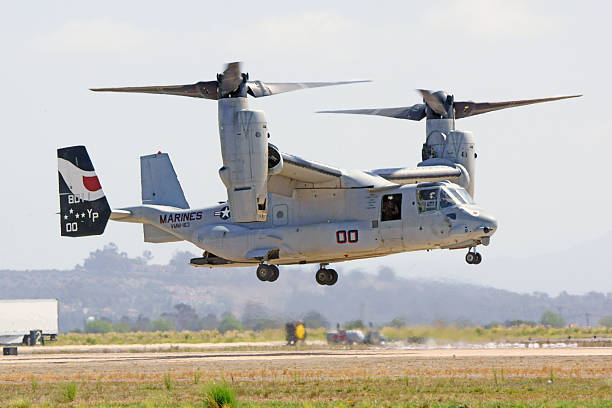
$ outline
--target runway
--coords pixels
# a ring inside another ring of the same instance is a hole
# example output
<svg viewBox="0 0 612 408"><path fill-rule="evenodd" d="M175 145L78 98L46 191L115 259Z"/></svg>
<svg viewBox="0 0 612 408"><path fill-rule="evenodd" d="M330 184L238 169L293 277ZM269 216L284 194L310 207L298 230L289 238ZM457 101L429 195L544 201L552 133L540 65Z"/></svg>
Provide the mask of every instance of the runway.
<svg viewBox="0 0 612 408"><path fill-rule="evenodd" d="M32 375L51 381L132 378L157 378L170 371L179 377L188 377L195 370L201 371L205 377L245 379L282 377L294 373L320 378L376 376L390 377L418 375L476 377L490 374L493 369L504 368L506 375L536 376L545 375L553 368L557 376L612 377L612 348L542 348L538 349L431 349L427 350L371 349L288 350L254 351L144 352L94 352L59 354L27 354L0 357L0 381L27 381Z"/></svg>

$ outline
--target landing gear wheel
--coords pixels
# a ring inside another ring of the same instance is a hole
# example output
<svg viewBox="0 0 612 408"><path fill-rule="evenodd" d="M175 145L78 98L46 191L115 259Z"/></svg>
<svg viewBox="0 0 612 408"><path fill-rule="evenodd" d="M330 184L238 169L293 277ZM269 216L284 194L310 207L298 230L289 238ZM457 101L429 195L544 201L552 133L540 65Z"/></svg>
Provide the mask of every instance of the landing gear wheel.
<svg viewBox="0 0 612 408"><path fill-rule="evenodd" d="M272 274L270 268L267 266L269 265L261 264L257 267L256 273L257 277L260 281L268 281Z"/></svg>
<svg viewBox="0 0 612 408"><path fill-rule="evenodd" d="M469 264L474 264L476 259L476 253L470 252L468 252L465 257L466 262Z"/></svg>
<svg viewBox="0 0 612 408"><path fill-rule="evenodd" d="M319 285L327 285L327 283L330 279L330 274L329 274L327 269L321 268L316 272L315 277L315 279Z"/></svg>
<svg viewBox="0 0 612 408"><path fill-rule="evenodd" d="M473 263L476 264L480 264L482 260L482 257L480 253L475 253L475 259Z"/></svg>
<svg viewBox="0 0 612 408"><path fill-rule="evenodd" d="M331 269L327 270L329 277L327 283L329 286L333 285L337 282L338 278L338 274L334 269Z"/></svg>
<svg viewBox="0 0 612 408"><path fill-rule="evenodd" d="M268 278L268 280L269 282L273 282L277 280L279 276L279 268L275 265L268 265L269 270L270 274Z"/></svg>

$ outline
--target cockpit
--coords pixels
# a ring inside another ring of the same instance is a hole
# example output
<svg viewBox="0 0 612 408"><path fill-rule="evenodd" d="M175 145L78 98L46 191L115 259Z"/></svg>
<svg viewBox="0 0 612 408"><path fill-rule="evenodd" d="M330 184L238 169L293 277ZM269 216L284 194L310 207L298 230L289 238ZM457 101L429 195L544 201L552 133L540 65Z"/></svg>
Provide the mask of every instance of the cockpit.
<svg viewBox="0 0 612 408"><path fill-rule="evenodd" d="M457 185L448 183L448 184L433 183L430 185L420 184L417 190L417 203L419 213L423 213L451 207L459 205L471 205L475 204L470 195L465 189Z"/></svg>

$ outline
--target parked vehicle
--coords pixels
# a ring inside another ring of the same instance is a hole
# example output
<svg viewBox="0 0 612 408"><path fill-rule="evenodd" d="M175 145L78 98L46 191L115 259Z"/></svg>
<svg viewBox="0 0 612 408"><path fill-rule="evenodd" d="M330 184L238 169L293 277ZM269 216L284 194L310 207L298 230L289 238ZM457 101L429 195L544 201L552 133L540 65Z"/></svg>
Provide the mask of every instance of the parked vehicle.
<svg viewBox="0 0 612 408"><path fill-rule="evenodd" d="M58 334L59 318L58 320L59 305L57 299L12 299L10 300L0 300L0 344L7 345L13 345L17 344L32 345L43 344L49 340L56 340Z"/></svg>

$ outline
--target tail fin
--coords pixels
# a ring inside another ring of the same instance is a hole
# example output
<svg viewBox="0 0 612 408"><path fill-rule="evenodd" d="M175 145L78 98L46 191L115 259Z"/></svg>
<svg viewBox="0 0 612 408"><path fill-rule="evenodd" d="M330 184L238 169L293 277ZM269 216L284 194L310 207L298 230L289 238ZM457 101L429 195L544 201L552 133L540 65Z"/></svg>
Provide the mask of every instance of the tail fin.
<svg viewBox="0 0 612 408"><path fill-rule="evenodd" d="M154 155L141 156L140 160L141 168L141 177L142 199L143 204L150 204L163 205L185 209L189 207L168 154L163 153L153 154ZM172 242L181 241L181 239L150 224L143 224L144 241L154 243Z"/></svg>
<svg viewBox="0 0 612 408"><path fill-rule="evenodd" d="M84 146L74 146L57 149L59 185L61 235L73 237L96 235L102 234L110 216L111 210L94 170L92 163Z"/></svg>
<svg viewBox="0 0 612 408"><path fill-rule="evenodd" d="M141 176L142 198L143 204L150 204L165 205L185 209L189 207L168 154L159 152L161 153L145 156L141 156Z"/></svg>

